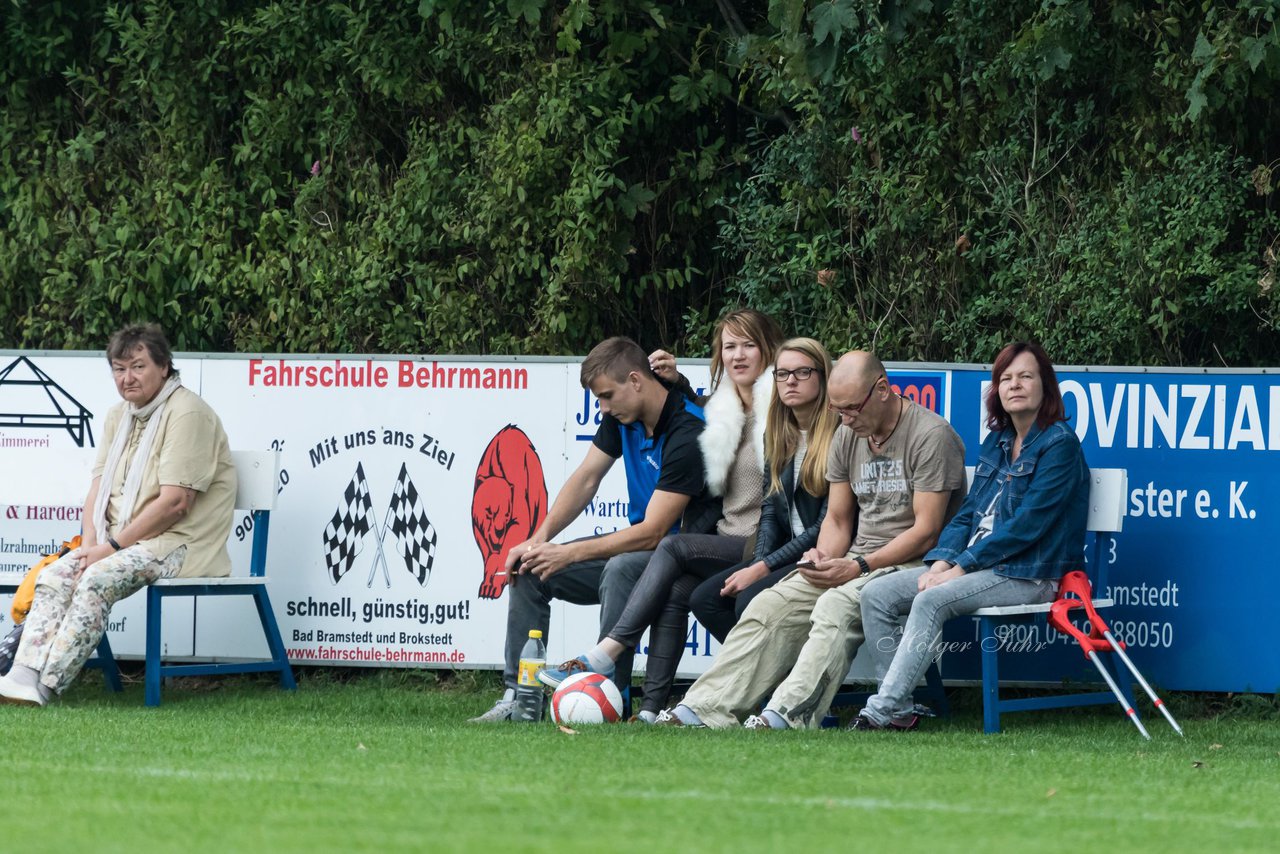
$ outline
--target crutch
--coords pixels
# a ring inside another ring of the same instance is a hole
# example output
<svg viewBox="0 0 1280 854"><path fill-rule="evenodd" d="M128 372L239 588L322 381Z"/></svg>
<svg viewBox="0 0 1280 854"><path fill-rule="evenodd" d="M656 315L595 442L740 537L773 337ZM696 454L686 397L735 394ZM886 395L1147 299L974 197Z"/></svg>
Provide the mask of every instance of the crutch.
<svg viewBox="0 0 1280 854"><path fill-rule="evenodd" d="M1151 737L1098 658L1096 652L1115 652L1171 726L1181 737L1184 733L1170 712L1124 651L1124 645L1117 640L1093 606L1091 584L1083 572L1075 571L1064 576L1059 588L1059 597L1051 607L1049 621L1056 629L1075 638L1080 644L1086 655L1094 664L1125 709L1126 713L1145 738ZM1084 608L1088 617L1091 629L1089 636L1070 622L1068 612L1074 608ZM1076 599L1066 598L1068 594L1075 595Z"/></svg>
<svg viewBox="0 0 1280 854"><path fill-rule="evenodd" d="M1073 579L1072 584L1082 584L1084 592L1079 594L1090 616L1091 623L1111 645L1112 649L1120 658L1151 700L1174 730L1181 736L1185 737L1182 729L1167 707L1130 659L1124 649L1124 645L1115 639L1105 621L1103 621L1093 608L1091 598L1091 588L1087 576L1077 572L1079 579Z"/></svg>

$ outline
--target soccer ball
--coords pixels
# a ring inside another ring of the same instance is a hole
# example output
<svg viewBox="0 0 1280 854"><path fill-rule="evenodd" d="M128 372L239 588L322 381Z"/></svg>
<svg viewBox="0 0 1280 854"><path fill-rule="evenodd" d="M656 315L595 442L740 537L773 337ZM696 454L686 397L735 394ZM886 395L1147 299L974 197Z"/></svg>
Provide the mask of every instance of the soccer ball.
<svg viewBox="0 0 1280 854"><path fill-rule="evenodd" d="M559 724L592 724L617 722L622 714L622 697L615 684L601 673L578 673L563 681L552 696L551 707L553 720Z"/></svg>

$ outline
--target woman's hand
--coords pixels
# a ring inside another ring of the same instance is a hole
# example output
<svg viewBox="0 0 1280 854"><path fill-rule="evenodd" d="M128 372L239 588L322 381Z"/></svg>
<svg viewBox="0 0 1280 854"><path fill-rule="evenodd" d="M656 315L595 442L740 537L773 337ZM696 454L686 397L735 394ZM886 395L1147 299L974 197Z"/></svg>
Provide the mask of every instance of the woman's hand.
<svg viewBox="0 0 1280 854"><path fill-rule="evenodd" d="M90 566L100 560L115 552L115 549L109 544L99 544L78 550L78 569L82 572Z"/></svg>
<svg viewBox="0 0 1280 854"><path fill-rule="evenodd" d="M917 584L919 593L959 577L965 574L963 569L946 561L935 561L927 572L919 576Z"/></svg>
<svg viewBox="0 0 1280 854"><path fill-rule="evenodd" d="M729 597L737 595L748 587L767 576L769 571L768 567L763 561L759 561L735 572L727 578L720 592L721 597Z"/></svg>
<svg viewBox="0 0 1280 854"><path fill-rule="evenodd" d="M673 384L678 381L679 375L676 366L676 361L673 355L659 348L649 355L649 364L651 369L658 378L669 384Z"/></svg>

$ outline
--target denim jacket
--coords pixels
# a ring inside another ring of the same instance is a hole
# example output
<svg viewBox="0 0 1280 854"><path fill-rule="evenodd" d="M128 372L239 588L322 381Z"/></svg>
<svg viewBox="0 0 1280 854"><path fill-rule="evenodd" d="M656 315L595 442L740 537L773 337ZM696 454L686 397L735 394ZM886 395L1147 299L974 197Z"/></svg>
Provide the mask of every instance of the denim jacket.
<svg viewBox="0 0 1280 854"><path fill-rule="evenodd" d="M1089 488L1088 468L1075 432L1064 422L1058 422L1041 431L1034 423L1024 440L1018 460L1009 461L1015 434L1012 426L988 436L982 445L971 488L959 511L940 535L938 545L925 555L925 561L946 560L969 572L990 569L1003 576L1030 579L1057 578L1070 571L1082 568ZM994 530L982 540L968 545L996 494Z"/></svg>

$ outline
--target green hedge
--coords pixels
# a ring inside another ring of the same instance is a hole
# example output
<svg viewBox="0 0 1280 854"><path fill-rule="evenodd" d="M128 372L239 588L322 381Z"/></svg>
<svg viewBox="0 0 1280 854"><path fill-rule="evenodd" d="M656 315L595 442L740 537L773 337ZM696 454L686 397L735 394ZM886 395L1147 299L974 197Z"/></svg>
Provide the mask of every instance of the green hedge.
<svg viewBox="0 0 1280 854"><path fill-rule="evenodd" d="M1278 221L1273 209L1280 43L1274 20L1280 2L960 2L837 0L597 2L539 0L297 3L233 2L41 3L12 0L0 7L0 347L97 347L126 318L158 319L182 349L365 352L572 353L616 332L704 356L708 327L725 307L743 302L776 312L794 332L816 334L834 348L873 346L888 358L984 361L1010 337L1037 336L1063 363L1275 365L1280 354L1280 299L1273 287Z"/></svg>

